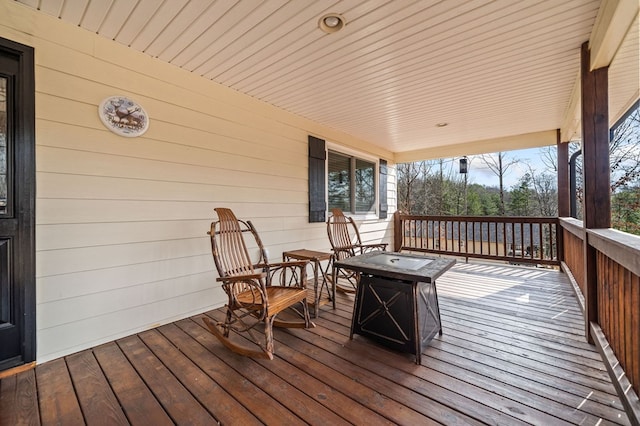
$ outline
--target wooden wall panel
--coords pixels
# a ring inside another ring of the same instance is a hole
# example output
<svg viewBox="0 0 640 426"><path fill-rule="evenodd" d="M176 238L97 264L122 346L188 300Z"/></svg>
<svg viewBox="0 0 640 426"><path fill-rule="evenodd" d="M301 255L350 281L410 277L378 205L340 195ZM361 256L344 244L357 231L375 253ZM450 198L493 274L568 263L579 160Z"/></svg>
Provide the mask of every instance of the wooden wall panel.
<svg viewBox="0 0 640 426"><path fill-rule="evenodd" d="M584 279L584 257L583 240L578 237L574 234L563 228L564 253L565 261L579 286L583 295L585 294Z"/></svg>
<svg viewBox="0 0 640 426"><path fill-rule="evenodd" d="M637 394L640 394L640 316L638 308L640 304L640 277L622 266L602 252L597 251L598 322L610 346Z"/></svg>
<svg viewBox="0 0 640 426"><path fill-rule="evenodd" d="M307 223L307 134L315 134L374 158L392 159L392 154L378 147L299 117L128 49L123 46L8 2L1 2L0 14L10 17L0 23L0 36L35 47L36 57L36 137L37 198L36 203L37 333L38 363L221 305L227 301L216 282L207 233L215 206L231 207L240 218L253 220L273 260L279 260L283 250L299 248L329 250L325 224ZM140 138L122 138L108 131L98 119L97 106L106 96L127 95L142 104L150 115L150 129ZM364 240L390 239L390 221L361 220ZM388 200L395 211L395 166L389 162Z"/></svg>

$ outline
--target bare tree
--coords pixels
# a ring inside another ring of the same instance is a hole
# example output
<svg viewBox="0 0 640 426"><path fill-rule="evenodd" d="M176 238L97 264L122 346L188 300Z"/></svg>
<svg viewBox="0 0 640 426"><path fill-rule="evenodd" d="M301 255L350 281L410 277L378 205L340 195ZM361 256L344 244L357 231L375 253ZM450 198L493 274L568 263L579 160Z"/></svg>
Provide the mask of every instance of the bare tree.
<svg viewBox="0 0 640 426"><path fill-rule="evenodd" d="M540 158L545 166L546 170L553 172L558 172L557 156L558 156L557 152L557 148L554 144L549 146L546 146L539 149Z"/></svg>
<svg viewBox="0 0 640 426"><path fill-rule="evenodd" d="M430 164L429 173L432 167L436 169L434 173L425 174L425 189L427 193L428 206L425 206L425 213L428 214L440 215L444 214L446 201L445 198L445 183L446 179L444 167L446 160L444 159L439 159Z"/></svg>
<svg viewBox="0 0 640 426"><path fill-rule="evenodd" d="M538 213L542 216L556 216L558 208L557 189L557 179L553 174L545 173L539 173L528 164L529 173L533 187L534 194L536 201Z"/></svg>
<svg viewBox="0 0 640 426"><path fill-rule="evenodd" d="M505 212L504 189L504 177L508 170L515 164L519 163L520 159L509 158L505 152L498 152L497 155L481 155L480 157L487 166L499 179L499 194L500 198L499 211L499 216L504 216Z"/></svg>
<svg viewBox="0 0 640 426"><path fill-rule="evenodd" d="M612 193L630 184L636 183L640 178L640 109L636 108L619 126L614 129L609 148L610 153L611 175L611 189Z"/></svg>
<svg viewBox="0 0 640 426"><path fill-rule="evenodd" d="M412 204L414 192L414 184L420 175L420 168L419 163L402 163L397 166L398 190L398 209L403 212L412 213Z"/></svg>
<svg viewBox="0 0 640 426"><path fill-rule="evenodd" d="M433 165L433 161L422 161L411 163L403 163L399 164L397 169L398 183L398 209L409 214L426 214L425 206L429 204L429 190L426 186L426 182L431 172Z"/></svg>

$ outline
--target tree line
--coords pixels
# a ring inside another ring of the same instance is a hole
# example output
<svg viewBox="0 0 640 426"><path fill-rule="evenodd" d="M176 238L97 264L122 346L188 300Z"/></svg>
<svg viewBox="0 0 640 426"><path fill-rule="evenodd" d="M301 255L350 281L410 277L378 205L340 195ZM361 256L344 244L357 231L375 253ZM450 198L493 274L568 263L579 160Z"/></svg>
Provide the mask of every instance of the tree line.
<svg viewBox="0 0 640 426"><path fill-rule="evenodd" d="M399 164L397 170L398 207L400 211L418 215L505 216L558 216L557 181L557 151L555 146L541 148L539 154L545 166L542 170L536 170L524 159L517 158L514 152L508 153L502 152L472 157L471 161L480 162L496 176L496 185L483 185L468 182L468 175L457 170L458 159L442 159ZM637 103L626 117L612 129L610 147L611 215L613 228L640 235L640 111ZM581 156L577 156L576 169L576 192L577 218L581 220L582 184L582 165ZM505 188L504 179L517 163L526 170L515 185ZM579 142L569 144L570 156L580 150Z"/></svg>
<svg viewBox="0 0 640 426"><path fill-rule="evenodd" d="M547 173L538 173L533 170L526 173L517 184L509 188L468 183L465 176L455 171L455 161L445 159L399 164L397 173L398 179L398 209L409 214L426 215L505 216L557 216L557 188L555 184L555 177ZM504 176L508 168L506 164L514 164L514 159L510 158L497 168L495 173ZM497 153L505 161L508 156L504 153Z"/></svg>

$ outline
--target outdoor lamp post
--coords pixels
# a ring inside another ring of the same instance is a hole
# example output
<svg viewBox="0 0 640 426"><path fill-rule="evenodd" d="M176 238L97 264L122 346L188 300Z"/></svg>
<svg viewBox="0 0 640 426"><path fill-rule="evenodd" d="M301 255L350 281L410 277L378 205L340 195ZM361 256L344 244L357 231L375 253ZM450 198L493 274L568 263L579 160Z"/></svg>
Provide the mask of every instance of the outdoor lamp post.
<svg viewBox="0 0 640 426"><path fill-rule="evenodd" d="M465 157L460 158L459 163L459 172L460 174L464 174L464 211L465 217L468 213L467 198L467 188L468 170L469 162L466 155Z"/></svg>
<svg viewBox="0 0 640 426"><path fill-rule="evenodd" d="M459 159L459 173L464 175L464 215L467 216L468 214L467 189L467 183L469 167L469 161L466 155ZM465 234L464 242L464 249L465 253L468 253L468 224L465 220L464 225L464 236ZM458 238L459 242L459 246L462 247L462 236L459 229L459 234ZM465 257L465 261L468 262L468 257Z"/></svg>

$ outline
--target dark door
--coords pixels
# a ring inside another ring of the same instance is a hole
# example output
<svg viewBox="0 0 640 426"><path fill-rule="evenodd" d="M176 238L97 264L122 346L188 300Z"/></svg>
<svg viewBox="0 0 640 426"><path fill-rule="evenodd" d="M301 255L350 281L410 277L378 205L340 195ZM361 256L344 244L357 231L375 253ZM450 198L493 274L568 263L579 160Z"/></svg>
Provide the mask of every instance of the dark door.
<svg viewBox="0 0 640 426"><path fill-rule="evenodd" d="M0 38L0 371L35 360L35 265L34 221L35 207L35 164L34 72L33 48Z"/></svg>

